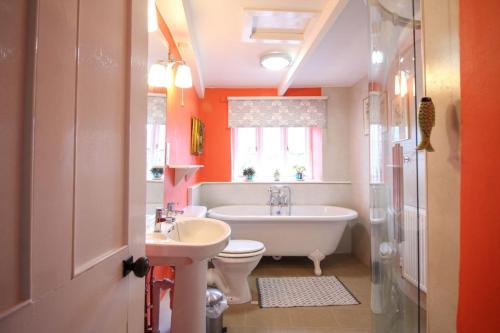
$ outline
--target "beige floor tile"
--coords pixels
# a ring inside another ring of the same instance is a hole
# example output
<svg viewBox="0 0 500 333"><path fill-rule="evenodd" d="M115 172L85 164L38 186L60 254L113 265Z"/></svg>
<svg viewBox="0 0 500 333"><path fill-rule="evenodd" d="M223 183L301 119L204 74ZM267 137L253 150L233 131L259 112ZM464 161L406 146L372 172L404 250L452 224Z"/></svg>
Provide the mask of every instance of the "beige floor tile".
<svg viewBox="0 0 500 333"><path fill-rule="evenodd" d="M263 309L254 304L232 305L224 314L224 325L229 327L229 333L282 333L286 332L295 333L370 333L370 326L371 312L369 307L370 301L370 270L352 256L343 254L328 256L322 263L324 275L334 275L338 277L362 304L349 306L327 307L281 308ZM258 299L256 281L257 277L282 276L313 276L313 266L308 258L300 257L286 257L279 261L275 261L271 258L264 258L249 278L253 301Z"/></svg>
<svg viewBox="0 0 500 333"><path fill-rule="evenodd" d="M290 314L289 316L290 309L273 308L269 308L263 309L256 306L255 307L246 311L246 317L245 326L260 327L288 328L291 327Z"/></svg>
<svg viewBox="0 0 500 333"><path fill-rule="evenodd" d="M340 327L346 329L354 329L369 330L371 327L371 312L364 310L360 310L352 309L354 310L340 309L332 309L333 314Z"/></svg>
<svg viewBox="0 0 500 333"><path fill-rule="evenodd" d="M317 328L316 333L370 333L370 331L369 330L347 329L326 328L325 328Z"/></svg>
<svg viewBox="0 0 500 333"><path fill-rule="evenodd" d="M234 326L236 327L228 327L228 333L269 333L269 332L267 328L253 327L238 327Z"/></svg>
<svg viewBox="0 0 500 333"><path fill-rule="evenodd" d="M316 328L309 328L306 327L302 328L270 328L268 332L269 333L317 333L317 332Z"/></svg>
<svg viewBox="0 0 500 333"><path fill-rule="evenodd" d="M292 327L340 327L336 320L331 311L328 307L302 307L300 308L292 308L290 312Z"/></svg>
<svg viewBox="0 0 500 333"><path fill-rule="evenodd" d="M224 326L234 326L236 327L245 326L244 322L245 322L245 311L253 306L249 304L241 304L239 305L230 305L228 309L224 312L223 317L223 322Z"/></svg>

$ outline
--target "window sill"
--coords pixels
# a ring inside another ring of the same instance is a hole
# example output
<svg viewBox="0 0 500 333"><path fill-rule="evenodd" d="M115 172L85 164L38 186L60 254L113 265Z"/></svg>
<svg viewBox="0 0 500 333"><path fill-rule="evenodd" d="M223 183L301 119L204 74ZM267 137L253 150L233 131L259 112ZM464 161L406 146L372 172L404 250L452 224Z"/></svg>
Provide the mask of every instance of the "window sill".
<svg viewBox="0 0 500 333"><path fill-rule="evenodd" d="M151 183L163 183L164 181L163 177L159 179L146 179L146 182Z"/></svg>
<svg viewBox="0 0 500 333"><path fill-rule="evenodd" d="M266 180L256 180L252 181L238 180L234 180L230 182L222 182L220 183L247 184L351 184L351 181L332 181L312 180L305 180L301 181L295 180L282 180L278 181Z"/></svg>

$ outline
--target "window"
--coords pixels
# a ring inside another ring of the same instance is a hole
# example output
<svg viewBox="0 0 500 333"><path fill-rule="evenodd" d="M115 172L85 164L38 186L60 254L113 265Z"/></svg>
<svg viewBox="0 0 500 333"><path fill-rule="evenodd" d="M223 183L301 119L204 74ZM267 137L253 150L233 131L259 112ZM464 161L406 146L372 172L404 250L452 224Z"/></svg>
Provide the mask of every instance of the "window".
<svg viewBox="0 0 500 333"><path fill-rule="evenodd" d="M147 160L146 179L148 180L153 179L152 174L150 171L151 168L157 166L163 167L165 164L165 142L166 126L163 124L159 124L147 124L147 139L146 156Z"/></svg>
<svg viewBox="0 0 500 333"><path fill-rule="evenodd" d="M306 167L306 176L309 180L313 178L312 137L312 128L294 128L265 127L261 128L232 128L233 162L232 176L234 181L243 180L242 169L249 167L253 167L256 171L255 180L270 181L274 179L273 177L275 170L279 170L281 180L290 180L295 179L295 171L293 167L297 165Z"/></svg>

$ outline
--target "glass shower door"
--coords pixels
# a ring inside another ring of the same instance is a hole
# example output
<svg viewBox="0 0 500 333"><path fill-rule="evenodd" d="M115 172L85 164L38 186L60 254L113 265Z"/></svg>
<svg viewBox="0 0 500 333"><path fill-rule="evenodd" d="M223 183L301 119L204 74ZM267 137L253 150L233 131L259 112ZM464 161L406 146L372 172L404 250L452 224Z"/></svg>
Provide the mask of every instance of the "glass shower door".
<svg viewBox="0 0 500 333"><path fill-rule="evenodd" d="M373 314L373 333L388 333L425 332L426 266L426 229L425 152L415 150L421 136L418 125L418 106L423 92L421 41L420 2L416 0L370 0L369 4L371 52L370 75L370 88L368 103L370 139L370 202L372 281L371 309Z"/></svg>

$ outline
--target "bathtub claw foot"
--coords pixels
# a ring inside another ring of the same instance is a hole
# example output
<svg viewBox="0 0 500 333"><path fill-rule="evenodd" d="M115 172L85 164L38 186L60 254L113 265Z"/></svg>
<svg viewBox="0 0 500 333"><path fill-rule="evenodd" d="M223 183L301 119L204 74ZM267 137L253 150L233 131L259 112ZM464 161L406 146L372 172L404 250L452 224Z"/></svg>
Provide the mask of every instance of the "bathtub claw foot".
<svg viewBox="0 0 500 333"><path fill-rule="evenodd" d="M322 274L320 263L325 257L325 256L322 252L317 249L311 253L308 257L314 264L314 272L316 276L321 276Z"/></svg>

